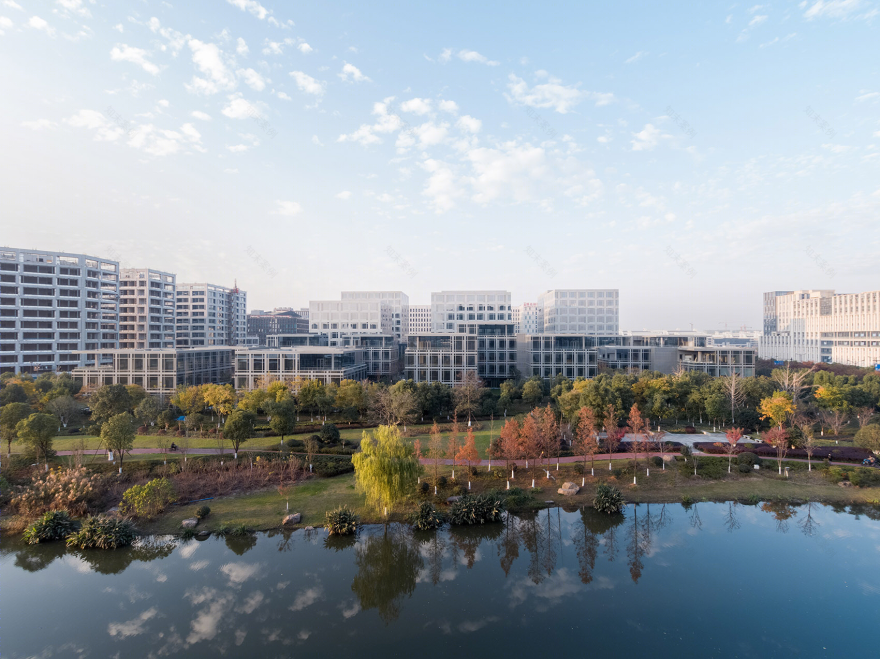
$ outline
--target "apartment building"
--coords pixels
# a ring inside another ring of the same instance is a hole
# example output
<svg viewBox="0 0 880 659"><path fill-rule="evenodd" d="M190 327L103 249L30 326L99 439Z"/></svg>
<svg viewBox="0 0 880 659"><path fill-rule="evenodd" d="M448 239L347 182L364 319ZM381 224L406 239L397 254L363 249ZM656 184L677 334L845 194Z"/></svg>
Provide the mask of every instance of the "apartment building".
<svg viewBox="0 0 880 659"><path fill-rule="evenodd" d="M409 305L409 311L408 332L411 334L417 334L430 333L432 330L432 319L431 305Z"/></svg>
<svg viewBox="0 0 880 659"><path fill-rule="evenodd" d="M800 290L796 291L776 291L764 294L764 333L760 340L759 355L765 359L834 363L868 367L880 365L880 309L877 304L880 291L840 294L830 290Z"/></svg>
<svg viewBox="0 0 880 659"><path fill-rule="evenodd" d="M91 256L50 251L0 248L0 372L15 372L64 371L72 369L82 361L79 351L88 351L87 361L93 363L95 352L101 349L117 347L119 327L119 265L117 261Z"/></svg>
<svg viewBox="0 0 880 659"><path fill-rule="evenodd" d="M127 269L121 269L119 291L119 347L125 349L175 348L175 305L176 275L152 269Z"/></svg>
<svg viewBox="0 0 880 659"><path fill-rule="evenodd" d="M247 336L257 338L257 345L267 345L268 336L279 334L295 334L308 332L308 321L289 308L277 308L269 312L253 310L247 315Z"/></svg>
<svg viewBox="0 0 880 659"><path fill-rule="evenodd" d="M516 334L533 334L540 333L543 329L543 316L539 312L539 308L538 303L531 302L527 302L520 305L513 307L512 317L515 327Z"/></svg>
<svg viewBox="0 0 880 659"><path fill-rule="evenodd" d="M466 334L479 323L508 323L513 326L513 315L510 292L498 290L484 290L482 291L444 291L431 293L432 332L437 333L444 332Z"/></svg>
<svg viewBox="0 0 880 659"><path fill-rule="evenodd" d="M229 288L206 283L183 283L177 285L176 298L176 347L181 348L208 346L237 345L245 343L247 335L247 319L246 306L247 294L236 286Z"/></svg>
<svg viewBox="0 0 880 659"><path fill-rule="evenodd" d="M541 294L537 303L539 316L540 332L552 334L612 334L619 331L619 291L615 289L554 289Z"/></svg>

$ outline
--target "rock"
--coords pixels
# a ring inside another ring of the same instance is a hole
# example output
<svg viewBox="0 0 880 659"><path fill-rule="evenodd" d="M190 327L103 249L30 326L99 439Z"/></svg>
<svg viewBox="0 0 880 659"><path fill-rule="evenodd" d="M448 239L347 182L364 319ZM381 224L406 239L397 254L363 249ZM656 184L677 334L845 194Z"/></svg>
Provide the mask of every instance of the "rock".
<svg viewBox="0 0 880 659"><path fill-rule="evenodd" d="M314 530L314 527L312 526L307 526L303 528L305 529L303 530L309 531Z"/></svg>
<svg viewBox="0 0 880 659"><path fill-rule="evenodd" d="M675 457L674 455L666 454L665 453L662 457L663 461L668 462L673 462Z"/></svg>
<svg viewBox="0 0 880 659"><path fill-rule="evenodd" d="M190 529L195 528L198 524L199 520L194 517L192 518L184 519L182 522L182 528L186 529Z"/></svg>
<svg viewBox="0 0 880 659"><path fill-rule="evenodd" d="M301 513L290 514L285 516L282 522L282 525L291 525L300 523L301 519Z"/></svg>
<svg viewBox="0 0 880 659"><path fill-rule="evenodd" d="M447 498L446 503L451 504L461 499L461 496L451 496Z"/></svg>
<svg viewBox="0 0 880 659"><path fill-rule="evenodd" d="M202 537L206 537L210 535L211 534L207 531L205 530L198 532L198 536Z"/></svg>
<svg viewBox="0 0 880 659"><path fill-rule="evenodd" d="M839 483L838 481L838 486L845 488L852 487L852 483L848 481L840 481Z"/></svg>
<svg viewBox="0 0 880 659"><path fill-rule="evenodd" d="M575 495L579 492L580 487L572 482L565 482L562 487L558 489L558 493L564 495L568 496Z"/></svg>

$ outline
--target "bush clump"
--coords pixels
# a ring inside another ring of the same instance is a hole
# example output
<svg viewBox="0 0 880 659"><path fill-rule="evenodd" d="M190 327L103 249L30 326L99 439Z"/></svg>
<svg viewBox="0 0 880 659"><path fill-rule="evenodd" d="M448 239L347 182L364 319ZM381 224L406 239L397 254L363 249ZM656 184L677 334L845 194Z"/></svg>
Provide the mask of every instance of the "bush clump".
<svg viewBox="0 0 880 659"><path fill-rule="evenodd" d="M77 526L76 522L70 518L69 514L65 511L49 511L40 518L31 524L25 531L23 535L24 541L29 544L37 544L41 542L45 542L61 540L65 538L76 530Z"/></svg>
<svg viewBox="0 0 880 659"><path fill-rule="evenodd" d="M420 494L425 495L429 494L429 489L430 487L428 482L424 481L423 481L418 484L418 489Z"/></svg>
<svg viewBox="0 0 880 659"><path fill-rule="evenodd" d="M136 537L135 530L131 523L126 520L120 520L104 516L90 516L82 524L79 530L67 536L67 546L82 549L114 549L130 545Z"/></svg>
<svg viewBox="0 0 880 659"><path fill-rule="evenodd" d="M347 507L343 506L325 513L325 521L324 526L330 535L348 535L356 533L359 523L359 516L357 515Z"/></svg>
<svg viewBox="0 0 880 659"><path fill-rule="evenodd" d="M755 465L762 465L762 459L754 453L750 452L741 452L737 457L737 461L739 465L746 465L750 469Z"/></svg>
<svg viewBox="0 0 880 659"><path fill-rule="evenodd" d="M462 496L465 492L464 488L460 485L456 484L452 489L452 494L455 496Z"/></svg>
<svg viewBox="0 0 880 659"><path fill-rule="evenodd" d="M738 466L738 471L741 473L745 474L750 473L753 471L753 467L752 467L747 464L743 463L739 463Z"/></svg>
<svg viewBox="0 0 880 659"><path fill-rule="evenodd" d="M166 478L154 479L143 485L135 485L124 492L120 510L123 514L127 514L146 519L151 519L164 510L166 506L176 499L173 484Z"/></svg>
<svg viewBox="0 0 880 659"><path fill-rule="evenodd" d="M210 507L203 505L196 510L195 517L200 520L203 520L208 517L211 511Z"/></svg>
<svg viewBox="0 0 880 659"><path fill-rule="evenodd" d="M439 528L444 524L445 520L444 515L439 511L429 502L426 501L421 503L418 509L410 517L410 521L414 529L418 531L427 531Z"/></svg>
<svg viewBox="0 0 880 659"><path fill-rule="evenodd" d="M331 477L346 473L353 472L355 468L349 458L326 457L323 456L314 458L313 465L315 473L322 477Z"/></svg>
<svg viewBox="0 0 880 659"><path fill-rule="evenodd" d="M663 463L662 457L658 456L653 456L650 461L653 466L658 467L662 467Z"/></svg>
<svg viewBox="0 0 880 659"><path fill-rule="evenodd" d="M503 496L505 500L505 505L506 509L523 508L535 502L535 497L530 493L518 487L514 487L509 490L505 490L498 494L498 496Z"/></svg>
<svg viewBox="0 0 880 659"><path fill-rule="evenodd" d="M330 423L324 425L319 432L319 441L325 444L335 444L339 442L340 438L340 432L335 424Z"/></svg>
<svg viewBox="0 0 880 659"><path fill-rule="evenodd" d="M449 513L452 525L470 525L500 522L504 508L504 501L499 497L486 493L475 495L465 495L453 503Z"/></svg>
<svg viewBox="0 0 880 659"><path fill-rule="evenodd" d="M35 479L28 487L21 490L17 496L12 499L11 506L26 516L40 515L50 510L64 510L74 515L85 515L88 511L88 504L96 498L101 477L96 474L89 474L84 467L67 469L53 469L44 475Z"/></svg>
<svg viewBox="0 0 880 659"><path fill-rule="evenodd" d="M445 488L447 485L448 481L446 477L447 476L439 476L437 484L438 488Z"/></svg>
<svg viewBox="0 0 880 659"><path fill-rule="evenodd" d="M622 512L625 506L622 494L617 488L607 485L603 483L598 486L596 495L593 501L593 505L596 510L608 514L618 514Z"/></svg>

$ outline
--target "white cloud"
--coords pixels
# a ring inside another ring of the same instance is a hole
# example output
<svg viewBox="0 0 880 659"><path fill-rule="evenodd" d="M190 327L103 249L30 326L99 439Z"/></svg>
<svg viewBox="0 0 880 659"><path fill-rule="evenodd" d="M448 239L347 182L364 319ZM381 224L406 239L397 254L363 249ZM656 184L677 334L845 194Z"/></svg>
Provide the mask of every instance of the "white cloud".
<svg viewBox="0 0 880 659"><path fill-rule="evenodd" d="M249 53L249 49L244 39L240 37L237 40L237 44L236 51L240 56L245 56Z"/></svg>
<svg viewBox="0 0 880 659"><path fill-rule="evenodd" d="M159 67L146 59L147 51L124 44L118 44L110 50L111 61L124 61L132 63L139 66L145 71L153 75L159 74Z"/></svg>
<svg viewBox="0 0 880 659"><path fill-rule="evenodd" d="M224 173L231 174L238 174L239 170L236 168L226 168L228 169L224 169Z"/></svg>
<svg viewBox="0 0 880 659"><path fill-rule="evenodd" d="M499 66L499 62L490 60L486 57L478 52L470 50L464 49L458 52L457 55L459 59L465 62L476 62L488 65L489 66Z"/></svg>
<svg viewBox="0 0 880 659"><path fill-rule="evenodd" d="M239 562L241 563L228 563L219 568L229 579L232 584L240 584L260 573L261 563L252 563L254 564Z"/></svg>
<svg viewBox="0 0 880 659"><path fill-rule="evenodd" d="M74 115L64 120L65 124L75 127L89 129L95 131L95 141L117 141L124 133L123 128L115 124L102 114L96 111L83 109L78 112Z"/></svg>
<svg viewBox="0 0 880 659"><path fill-rule="evenodd" d="M594 100L596 106L606 105L613 101L613 94L609 93L589 92L581 90L575 85L563 85L560 80L553 77L549 78L548 82L536 85L530 89L525 81L514 74L510 74L508 86L511 95L506 95L509 101L536 108L551 108L559 113L564 114L572 110L582 99L587 98Z"/></svg>
<svg viewBox="0 0 880 659"><path fill-rule="evenodd" d="M658 144L662 134L660 130L649 123L645 125L642 131L633 134L634 138L631 142L633 144L632 151L638 151L651 150Z"/></svg>
<svg viewBox="0 0 880 659"><path fill-rule="evenodd" d="M448 133L449 123L444 123L437 124L429 121L413 129L412 132L419 140L420 146L423 148L439 144L444 140Z"/></svg>
<svg viewBox="0 0 880 659"><path fill-rule="evenodd" d="M114 26L113 29L121 33L124 33L124 27L121 23Z"/></svg>
<svg viewBox="0 0 880 659"><path fill-rule="evenodd" d="M45 119L39 119L32 121L25 121L21 123L21 126L32 130L55 129L58 125L56 122Z"/></svg>
<svg viewBox="0 0 880 659"><path fill-rule="evenodd" d="M189 139L192 143L199 143L201 140L201 135L192 123L186 123L181 126L181 131L185 137Z"/></svg>
<svg viewBox="0 0 880 659"><path fill-rule="evenodd" d="M321 141L317 135L313 135L311 139L312 143L318 146L323 147L324 145Z"/></svg>
<svg viewBox="0 0 880 659"><path fill-rule="evenodd" d="M317 96L323 96L325 89L325 83L320 82L301 71L291 71L290 74L294 79L299 90L305 93Z"/></svg>
<svg viewBox="0 0 880 659"><path fill-rule="evenodd" d="M649 53L643 51L639 51L629 58L625 60L625 64L629 64L634 63L638 61Z"/></svg>
<svg viewBox="0 0 880 659"><path fill-rule="evenodd" d="M254 116L260 112L248 101L241 97L241 94L237 93L229 97L229 103L222 109L222 114L233 119L243 119Z"/></svg>
<svg viewBox="0 0 880 659"><path fill-rule="evenodd" d="M298 202L278 200L276 200L276 208L270 212L270 214L288 216L294 216L302 212L302 207Z"/></svg>
<svg viewBox="0 0 880 659"><path fill-rule="evenodd" d="M264 19L271 13L259 3L254 0L227 0L228 3L242 10L250 13L262 21Z"/></svg>
<svg viewBox="0 0 880 659"><path fill-rule="evenodd" d="M306 42L302 42L296 47L304 54L308 54L312 52L313 52L313 48L307 43Z"/></svg>
<svg viewBox="0 0 880 659"><path fill-rule="evenodd" d="M240 69L236 72L239 77L243 79L246 84L256 91L262 91L266 85L264 78L258 72L251 68Z"/></svg>
<svg viewBox="0 0 880 659"><path fill-rule="evenodd" d="M832 18L846 18L855 11L864 6L862 0L816 0L804 13L804 17L810 20L817 18L827 17ZM801 7L805 7L807 3L801 3Z"/></svg>
<svg viewBox="0 0 880 659"><path fill-rule="evenodd" d="M206 113L201 111L196 110L191 112L191 116L195 118L199 119L203 121L211 121L211 116Z"/></svg>
<svg viewBox="0 0 880 659"><path fill-rule="evenodd" d="M475 148L467 154L473 173L469 181L473 189L473 201L483 204L501 198L506 198L521 201L531 198L535 183L547 174L548 168L543 148L509 142L494 148Z"/></svg>
<svg viewBox="0 0 880 659"><path fill-rule="evenodd" d="M249 145L241 144L236 145L226 145L226 149L233 153L238 153L246 151L251 148Z"/></svg>
<svg viewBox="0 0 880 659"><path fill-rule="evenodd" d="M858 102L874 99L880 97L880 92L867 92L866 90L862 90L859 96L857 96L855 100Z"/></svg>
<svg viewBox="0 0 880 659"><path fill-rule="evenodd" d="M174 155L182 149L185 136L179 132L159 128L151 124L141 124L129 132L130 138L127 143L131 147L136 148L150 155L157 156L163 156ZM187 140L192 141L190 136Z"/></svg>
<svg viewBox="0 0 880 659"><path fill-rule="evenodd" d="M56 3L68 11L84 17L91 17L90 11L85 7L83 7L83 0L56 0Z"/></svg>
<svg viewBox="0 0 880 659"><path fill-rule="evenodd" d="M291 611L298 611L304 609L322 598L323 594L323 589L319 586L299 592L293 603L289 608Z"/></svg>
<svg viewBox="0 0 880 659"><path fill-rule="evenodd" d="M379 118L375 124L363 124L356 130L349 134L341 134L337 140L339 142L353 141L365 146L381 143L382 139L377 134L386 134L395 132L403 127L404 123L399 116L388 112L388 107L395 97L388 97L382 101L374 103L372 114Z"/></svg>
<svg viewBox="0 0 880 659"><path fill-rule="evenodd" d="M400 106L402 111L415 114L421 116L430 113L432 108L430 99L414 98L404 102Z"/></svg>
<svg viewBox="0 0 880 659"><path fill-rule="evenodd" d="M120 623L108 623L108 632L110 636L125 638L142 634L146 631L145 623L157 615L158 611L157 607L151 607L132 620Z"/></svg>
<svg viewBox="0 0 880 659"><path fill-rule="evenodd" d="M449 100L441 100L439 103L440 110L453 114L457 114L459 107L457 103L453 101Z"/></svg>
<svg viewBox="0 0 880 659"><path fill-rule="evenodd" d="M223 90L231 90L236 86L235 77L223 62L222 52L216 44L202 42L196 39L189 39L188 44L192 52L193 62L205 78L194 76L191 82L185 85L189 92L196 93L213 94Z"/></svg>
<svg viewBox="0 0 880 659"><path fill-rule="evenodd" d="M345 62L341 72L337 75L345 82L369 82L372 80L363 74L357 67L349 63Z"/></svg>
<svg viewBox="0 0 880 659"><path fill-rule="evenodd" d="M347 191L342 191L336 194L336 198L343 200L347 200L351 197L351 192L346 190Z"/></svg>
<svg viewBox="0 0 880 659"><path fill-rule="evenodd" d="M280 99L287 101L292 101L292 99L289 95L282 91L278 91L280 92L276 92L276 96Z"/></svg>
<svg viewBox="0 0 880 659"><path fill-rule="evenodd" d="M481 121L468 115L463 115L458 121L456 125L462 130L475 134L481 130Z"/></svg>
<svg viewBox="0 0 880 659"><path fill-rule="evenodd" d="M2 4L5 6L18 10L23 11L23 8L18 3L13 0L3 0Z"/></svg>
<svg viewBox="0 0 880 659"><path fill-rule="evenodd" d="M427 159L419 164L429 175L424 188L422 194L429 198L437 213L449 210L455 206L457 199L464 195L458 182L457 177L450 165L444 162L432 159Z"/></svg>
<svg viewBox="0 0 880 659"><path fill-rule="evenodd" d="M768 19L768 15L756 15L749 21L748 27L755 27L763 23Z"/></svg>
<svg viewBox="0 0 880 659"><path fill-rule="evenodd" d="M14 24L9 18L4 16L0 16L0 36L3 36L5 34L4 30L12 28Z"/></svg>
<svg viewBox="0 0 880 659"><path fill-rule="evenodd" d="M37 16L32 16L28 22L28 26L34 29L46 32L47 35L54 38L55 34L55 29L50 26L45 20Z"/></svg>

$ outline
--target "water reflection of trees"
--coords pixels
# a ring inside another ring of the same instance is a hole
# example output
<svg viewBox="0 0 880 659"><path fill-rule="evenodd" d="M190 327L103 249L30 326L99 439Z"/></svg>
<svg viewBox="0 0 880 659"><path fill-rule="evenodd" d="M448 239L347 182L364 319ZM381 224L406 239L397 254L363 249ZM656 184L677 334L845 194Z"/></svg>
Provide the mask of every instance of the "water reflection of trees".
<svg viewBox="0 0 880 659"><path fill-rule="evenodd" d="M761 508L764 512L771 514L776 521L776 528L778 532L787 533L789 526L789 520L793 517L797 515L797 511L795 507L789 503L784 501L769 501L762 503Z"/></svg>
<svg viewBox="0 0 880 659"><path fill-rule="evenodd" d="M224 539L227 547L234 553L240 557L257 545L257 535L254 533L248 533L240 536L226 535Z"/></svg>
<svg viewBox="0 0 880 659"><path fill-rule="evenodd" d="M625 515L609 515L597 512L594 508L583 508L580 512L580 518L573 531L572 539L575 546L579 563L579 575L582 582L588 585L593 579L593 572L598 554L598 548L604 538L604 546L609 562L613 561L617 550L616 545L615 529L626 521Z"/></svg>
<svg viewBox="0 0 880 659"><path fill-rule="evenodd" d="M449 535L453 560L457 564L462 556L468 569L472 568L475 563L477 550L484 540L496 540L503 533L504 525L497 523L472 526L452 526Z"/></svg>
<svg viewBox="0 0 880 659"><path fill-rule="evenodd" d="M23 569L29 572L37 572L44 569L57 559L66 554L66 545L62 542L51 542L34 545L27 545L23 543L14 551L15 555L14 565Z"/></svg>
<svg viewBox="0 0 880 659"><path fill-rule="evenodd" d="M134 562L147 562L168 557L179 546L179 542L168 537L154 536L139 538L134 545L129 547L111 550L99 549L77 550L71 550L71 553L87 564L95 572L108 575L113 574L120 574Z"/></svg>
<svg viewBox="0 0 880 659"><path fill-rule="evenodd" d="M402 597L411 595L415 588L418 575L423 566L423 561L410 532L400 525L390 525L384 533L366 535L356 547L355 562L358 570L351 587L364 610L375 608L386 624L398 618Z"/></svg>

